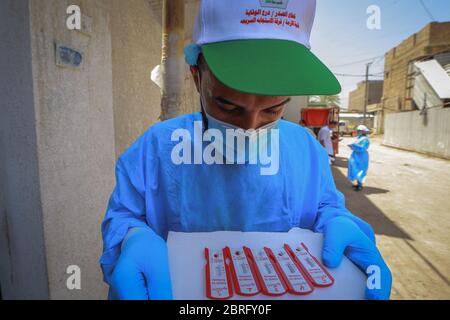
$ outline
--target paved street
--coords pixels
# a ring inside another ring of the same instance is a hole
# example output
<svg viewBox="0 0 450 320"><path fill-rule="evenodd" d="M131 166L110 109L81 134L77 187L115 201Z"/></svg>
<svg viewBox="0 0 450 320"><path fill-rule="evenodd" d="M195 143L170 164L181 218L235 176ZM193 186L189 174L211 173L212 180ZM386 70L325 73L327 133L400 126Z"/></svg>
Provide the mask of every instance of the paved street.
<svg viewBox="0 0 450 320"><path fill-rule="evenodd" d="M351 152L347 146L354 138L344 138L340 145L340 153L333 169L337 186L345 194L347 207L354 213L372 224L376 232L378 245L393 273L394 277L392 299L450 299L450 161L430 157L423 155L382 146L380 138L371 139L369 171L365 189L361 192L354 192L346 178L347 170L347 160Z"/></svg>

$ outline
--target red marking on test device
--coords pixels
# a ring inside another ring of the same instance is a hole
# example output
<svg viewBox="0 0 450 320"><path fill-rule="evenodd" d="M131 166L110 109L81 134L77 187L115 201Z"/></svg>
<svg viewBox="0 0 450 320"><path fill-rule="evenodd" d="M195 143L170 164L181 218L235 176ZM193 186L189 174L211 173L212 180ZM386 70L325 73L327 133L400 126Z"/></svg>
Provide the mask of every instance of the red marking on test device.
<svg viewBox="0 0 450 320"><path fill-rule="evenodd" d="M226 258L229 262L230 269L233 282L236 293L242 296L253 296L261 292L261 287L257 279L257 275L252 257L248 252L248 248L231 249L227 246L224 250Z"/></svg>
<svg viewBox="0 0 450 320"><path fill-rule="evenodd" d="M314 290L313 286L308 277L304 275L302 270L297 266L295 262L288 253L284 247L274 252L267 248L270 252L269 256L274 260L279 271L288 289L288 292L295 295L303 295L310 294Z"/></svg>
<svg viewBox="0 0 450 320"><path fill-rule="evenodd" d="M289 293L295 295L306 295L312 293L315 287L324 288L334 284L334 279L316 257L312 255L305 244L301 243L300 245L291 247L287 243L282 247L273 250L267 247L255 249L251 249L247 247L232 248L226 247L221 250L210 250L205 247L206 269L206 296L211 299L220 300L230 299L233 295L233 285L236 294L249 297L261 294L274 297Z"/></svg>
<svg viewBox="0 0 450 320"><path fill-rule="evenodd" d="M333 277L329 273L318 260L318 259L311 254L305 244L301 243L299 246L295 246L293 250L289 245L285 244L284 247L296 263L297 265L304 273L309 279L312 284L317 287L328 287L333 285L334 281Z"/></svg>
<svg viewBox="0 0 450 320"><path fill-rule="evenodd" d="M206 296L211 299L218 300L223 300L231 298L233 295L233 293L229 268L225 261L225 258L223 250L216 251L210 252L208 248L205 248L205 257L207 262L205 267L206 269Z"/></svg>
<svg viewBox="0 0 450 320"><path fill-rule="evenodd" d="M272 259L270 259L268 254L270 253L267 248L256 250L254 255L251 249L244 247L252 258L255 264L256 268L255 268L258 280L261 286L261 290L264 295L273 296L279 296L284 294L287 292L287 288L279 271L276 267Z"/></svg>

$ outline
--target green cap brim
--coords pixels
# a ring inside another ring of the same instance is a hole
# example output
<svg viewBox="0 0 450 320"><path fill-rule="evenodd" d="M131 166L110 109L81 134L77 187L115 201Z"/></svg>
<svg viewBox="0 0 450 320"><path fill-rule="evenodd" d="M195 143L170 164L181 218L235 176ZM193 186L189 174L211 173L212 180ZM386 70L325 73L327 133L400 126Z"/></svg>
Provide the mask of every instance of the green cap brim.
<svg viewBox="0 0 450 320"><path fill-rule="evenodd" d="M341 93L341 87L338 81L331 71L306 47L294 41L267 39L254 39L249 40L237 40L211 43L202 45L202 52L210 69L218 80L228 87L241 92L260 95L276 96L325 95L333 95Z"/></svg>

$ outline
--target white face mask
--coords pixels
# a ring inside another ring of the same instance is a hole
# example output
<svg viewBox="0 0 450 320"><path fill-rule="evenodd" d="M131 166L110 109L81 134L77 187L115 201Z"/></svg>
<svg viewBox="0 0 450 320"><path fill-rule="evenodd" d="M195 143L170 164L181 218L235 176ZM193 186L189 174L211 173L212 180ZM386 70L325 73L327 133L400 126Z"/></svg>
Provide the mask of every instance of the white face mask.
<svg viewBox="0 0 450 320"><path fill-rule="evenodd" d="M215 118L207 112L203 105L202 97L200 93L202 109L208 121L208 129L215 129L221 132L222 141L217 141L217 145L223 145L222 155L224 156L227 163L237 163L242 164L247 163L256 164L258 159L258 153L267 153L267 150L271 143L271 129L278 129L279 120L274 121L256 129L252 129L246 130L234 125ZM201 88L201 78L199 72L199 88Z"/></svg>
<svg viewBox="0 0 450 320"><path fill-rule="evenodd" d="M227 163L247 163L256 164L258 158L257 156L263 152L266 153L271 140L271 130L279 128L278 127L279 120L272 122L257 129L253 129L245 130L237 126L224 122L213 117L204 110L204 112L208 121L208 129L218 129L221 133L222 141L218 141L217 143L223 146L223 154L225 157Z"/></svg>

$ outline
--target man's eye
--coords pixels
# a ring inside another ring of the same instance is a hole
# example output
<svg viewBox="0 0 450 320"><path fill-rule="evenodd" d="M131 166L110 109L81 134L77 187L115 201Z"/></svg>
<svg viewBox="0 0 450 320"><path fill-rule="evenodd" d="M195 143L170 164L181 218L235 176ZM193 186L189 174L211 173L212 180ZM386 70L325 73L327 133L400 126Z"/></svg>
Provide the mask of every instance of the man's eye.
<svg viewBox="0 0 450 320"><path fill-rule="evenodd" d="M219 106L222 111L228 113L233 113L237 111L237 108L231 107Z"/></svg>
<svg viewBox="0 0 450 320"><path fill-rule="evenodd" d="M217 104L221 110L222 111L228 113L234 113L239 112L239 108L229 105L219 102L217 102Z"/></svg>
<svg viewBox="0 0 450 320"><path fill-rule="evenodd" d="M282 111L283 108L281 106L280 108L270 109L265 110L266 113L277 115L278 114Z"/></svg>

